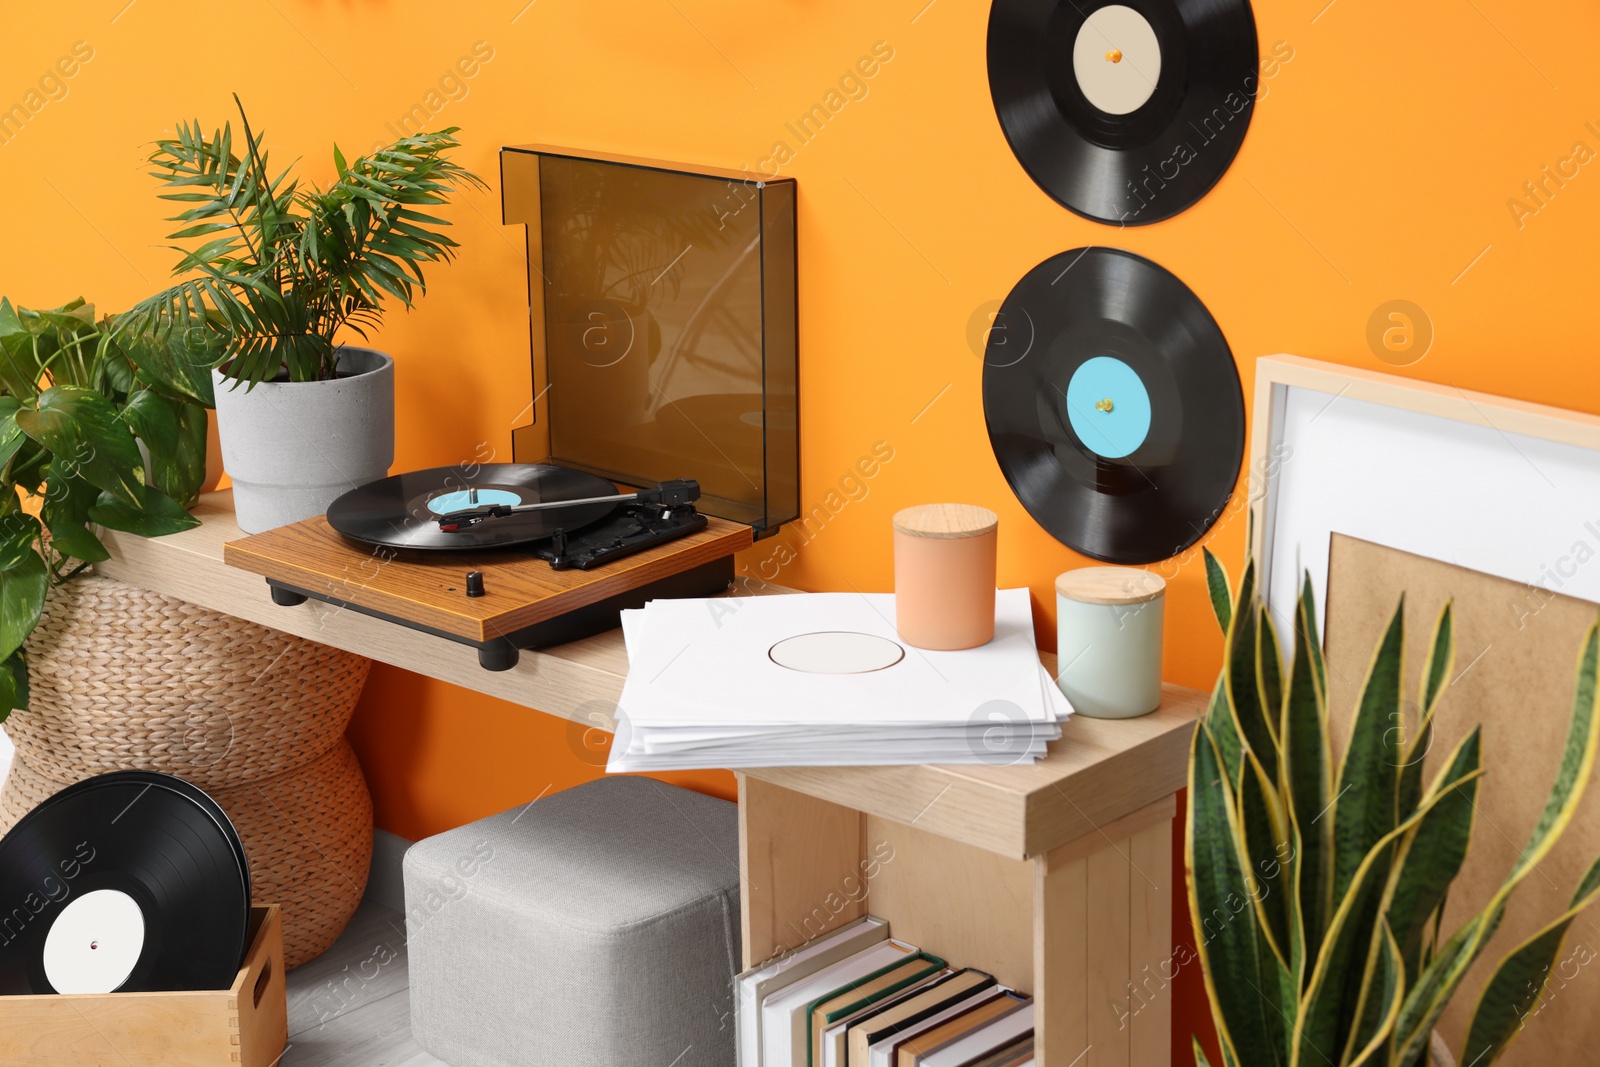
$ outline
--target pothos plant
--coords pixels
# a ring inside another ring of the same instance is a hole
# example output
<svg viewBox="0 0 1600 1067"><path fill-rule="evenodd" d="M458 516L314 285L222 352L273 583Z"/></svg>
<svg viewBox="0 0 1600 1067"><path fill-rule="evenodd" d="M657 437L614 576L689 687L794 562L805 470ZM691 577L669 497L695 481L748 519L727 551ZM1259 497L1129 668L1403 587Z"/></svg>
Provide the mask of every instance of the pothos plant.
<svg viewBox="0 0 1600 1067"><path fill-rule="evenodd" d="M1480 728L1475 728L1425 776L1424 765L1454 659L1452 607L1445 605L1435 625L1422 672L1419 722L1402 737L1404 628L1403 597L1374 653L1360 693L1342 760L1330 745L1326 676L1309 578L1297 603L1288 657L1248 565L1235 595L1221 566L1207 551L1206 568L1213 607L1225 633L1224 668L1191 744L1186 842L1189 905L1224 1062L1235 1067L1415 1066L1429 1063L1433 1027L1500 925L1513 891L1550 851L1572 818L1589 779L1600 733L1595 690L1600 631L1591 627L1578 657L1573 708L1563 756L1541 816L1517 860L1483 907L1454 930L1442 928L1446 896L1467 855L1482 767ZM1568 908L1501 959L1477 1000L1459 1062L1481 1067L1499 1058L1540 996L1570 923L1600 895L1599 860L1576 885ZM1195 1061L1208 1062L1196 1039Z"/></svg>
<svg viewBox="0 0 1600 1067"><path fill-rule="evenodd" d="M159 365L198 366L203 360L154 357L156 340L138 335L114 336L108 320L96 320L93 307L80 299L47 312L18 309L0 297L0 721L28 702L28 685L24 643L40 619L49 589L71 579L89 565L110 557L90 524L147 536L168 534L197 524L187 511L205 477L206 411L211 399L208 375L171 375L152 369Z"/></svg>

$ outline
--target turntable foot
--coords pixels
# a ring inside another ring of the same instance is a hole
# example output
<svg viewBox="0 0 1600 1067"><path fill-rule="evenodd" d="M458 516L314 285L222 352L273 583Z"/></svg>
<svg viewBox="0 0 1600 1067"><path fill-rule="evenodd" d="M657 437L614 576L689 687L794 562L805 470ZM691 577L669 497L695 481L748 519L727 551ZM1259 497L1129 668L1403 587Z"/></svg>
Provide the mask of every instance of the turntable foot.
<svg viewBox="0 0 1600 1067"><path fill-rule="evenodd" d="M277 605L289 607L301 605L307 602L307 596L278 586L269 582L272 602Z"/></svg>
<svg viewBox="0 0 1600 1067"><path fill-rule="evenodd" d="M515 667L519 661L520 651L508 641L500 641L490 645L479 646L479 662L483 669L497 672L509 670Z"/></svg>

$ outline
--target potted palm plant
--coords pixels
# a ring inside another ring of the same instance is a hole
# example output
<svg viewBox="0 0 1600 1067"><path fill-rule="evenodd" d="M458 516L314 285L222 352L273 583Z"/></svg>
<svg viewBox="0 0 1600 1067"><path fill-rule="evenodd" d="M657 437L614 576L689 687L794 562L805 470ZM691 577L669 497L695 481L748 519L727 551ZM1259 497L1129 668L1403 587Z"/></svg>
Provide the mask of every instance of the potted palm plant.
<svg viewBox="0 0 1600 1067"><path fill-rule="evenodd" d="M39 622L49 590L68 581L109 555L90 524L147 536L172 533L197 524L188 512L206 476L206 412L203 403L210 383L195 375L176 382L154 368L177 360L152 358L154 339L113 334L108 320L96 320L93 307L80 299L47 312L19 309L0 297L0 721L27 704L29 691L24 644Z"/></svg>
<svg viewBox="0 0 1600 1067"><path fill-rule="evenodd" d="M457 128L418 134L348 162L334 146L335 178L325 189L299 183L287 169L271 171L262 135L253 132L240 104L242 139L237 152L231 123L207 136L196 123L179 123L177 137L158 141L150 159L166 199L183 204L172 240L192 243L173 269L182 280L138 305L124 320L129 331L161 338L179 338L164 351L197 364L214 356L218 421L225 467L233 481L240 529L253 533L322 513L344 490L383 477L394 457L394 367L392 358L373 349L338 343L344 330L366 340L391 299L410 309L426 288L422 264L453 259L458 245L442 232L449 223L429 213L463 185L487 188L478 177L450 160Z"/></svg>
<svg viewBox="0 0 1600 1067"><path fill-rule="evenodd" d="M1423 780L1433 725L1454 666L1453 618L1447 603L1434 628L1422 675L1419 724L1404 737L1394 729L1403 705L1404 612L1397 609L1371 661L1341 760L1330 745L1325 672L1309 578L1297 606L1289 663L1248 564L1236 597L1219 562L1206 552L1208 585L1225 637L1224 668L1192 743L1186 844L1189 905L1224 1062L1235 1067L1325 1064L1419 1067L1453 1063L1433 1029L1474 962L1485 952L1519 883L1542 861L1572 819L1591 773L1600 736L1596 682L1600 629L1591 628L1578 655L1574 703L1564 753L1539 821L1517 860L1483 908L1454 930L1441 929L1447 894L1465 860L1483 768L1479 729L1474 730ZM1569 926L1600 894L1599 859L1575 886L1568 908L1500 960L1477 1002L1458 1062L1483 1067L1499 1059L1541 995ZM1196 1062L1207 1062L1196 1040Z"/></svg>

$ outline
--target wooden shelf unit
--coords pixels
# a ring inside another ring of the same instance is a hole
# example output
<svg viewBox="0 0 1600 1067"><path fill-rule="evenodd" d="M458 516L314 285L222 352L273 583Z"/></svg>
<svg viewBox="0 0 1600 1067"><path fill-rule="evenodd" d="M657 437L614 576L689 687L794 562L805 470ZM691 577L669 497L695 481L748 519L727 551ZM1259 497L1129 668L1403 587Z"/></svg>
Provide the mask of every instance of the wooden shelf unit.
<svg viewBox="0 0 1600 1067"><path fill-rule="evenodd" d="M1036 1062L1042 1067L1134 1067L1170 1061L1171 907L1183 875L1172 864L1174 793L1183 786L1190 733L1206 695L1167 685L1161 709L1139 720L1072 719L1044 761L1028 766L816 768L770 769L739 774L744 965L753 967L865 913L889 920L892 934L958 964L977 967L1036 997Z"/></svg>
<svg viewBox="0 0 1600 1067"><path fill-rule="evenodd" d="M1135 720L1071 719L1046 759L1028 766L941 766L766 769L739 774L744 956L752 966L868 911L890 921L893 933L961 965L977 966L1038 999L1038 1067L1141 1067L1170 1059L1171 894L1181 892L1182 872L1172 866L1174 795L1184 784L1189 739L1206 694L1168 685L1159 711ZM123 581L551 714L585 721L595 708L616 706L628 661L619 630L522 656L514 670L496 673L480 669L473 648L315 601L294 607L275 606L263 578L223 564L223 544L239 537L228 493L208 495L195 510L201 527L155 540L103 530L112 558L96 570ZM783 593L790 590L741 579L733 594Z"/></svg>

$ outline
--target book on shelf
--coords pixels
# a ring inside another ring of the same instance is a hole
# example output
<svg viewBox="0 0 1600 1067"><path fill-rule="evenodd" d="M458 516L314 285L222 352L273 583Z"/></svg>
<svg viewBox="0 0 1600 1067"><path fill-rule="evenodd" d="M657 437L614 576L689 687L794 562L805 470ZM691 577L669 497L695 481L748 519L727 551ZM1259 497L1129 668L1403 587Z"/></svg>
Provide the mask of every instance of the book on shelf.
<svg viewBox="0 0 1600 1067"><path fill-rule="evenodd" d="M919 995L932 986L935 980L913 987L880 1004L847 1016L829 1026L824 1033L822 1067L848 1067L848 1042L851 1026L862 1019L890 1009L903 1002ZM972 1000L985 994L980 993L969 996L966 1000Z"/></svg>
<svg viewBox="0 0 1600 1067"><path fill-rule="evenodd" d="M1028 998L1013 991L992 987L896 1035L891 1040L877 1043L871 1049L869 1067L915 1067L917 1057L1013 1009Z"/></svg>
<svg viewBox="0 0 1600 1067"><path fill-rule="evenodd" d="M916 1058L916 1067L971 1067L1003 1051L1009 1051L1013 1045L1025 1038L1031 1038L1034 1024L1034 1004L1029 1001L943 1044Z"/></svg>
<svg viewBox="0 0 1600 1067"><path fill-rule="evenodd" d="M807 1036L804 1063L813 1067L823 1067L823 1031L841 1019L877 1011L883 1004L896 1000L903 991L918 988L948 973L943 960L919 952L857 982L850 983L809 1005L807 1009Z"/></svg>
<svg viewBox="0 0 1600 1067"><path fill-rule="evenodd" d="M761 1025L762 1021L761 1004L769 996L888 938L888 925L883 920L867 916L813 940L797 949L743 972L736 977L735 1015L737 1067L762 1067Z"/></svg>
<svg viewBox="0 0 1600 1067"><path fill-rule="evenodd" d="M806 1063L810 1006L820 998L826 997L891 965L917 953L916 947L890 938L822 969L815 974L769 996L761 1003L763 1067L801 1067Z"/></svg>
<svg viewBox="0 0 1600 1067"><path fill-rule="evenodd" d="M968 968L922 990L915 996L858 1021L849 1028L847 1067L870 1067L870 1051L875 1044L891 1040L898 1033L965 999L971 994L995 986L995 980L991 975Z"/></svg>
<svg viewBox="0 0 1600 1067"><path fill-rule="evenodd" d="M971 968L953 968L929 952L890 936L888 924L870 917L850 924L794 951L736 976L736 1046L738 1067L1021 1067L1032 1062L1034 1005L1029 997L999 984L993 976Z"/></svg>
<svg viewBox="0 0 1600 1067"><path fill-rule="evenodd" d="M999 1050L974 1061L968 1061L966 1067L1029 1067L1034 1061L1034 1037L1030 1034L1011 1043Z"/></svg>

